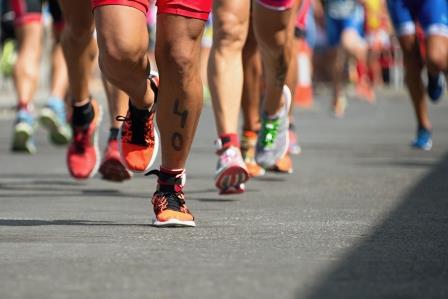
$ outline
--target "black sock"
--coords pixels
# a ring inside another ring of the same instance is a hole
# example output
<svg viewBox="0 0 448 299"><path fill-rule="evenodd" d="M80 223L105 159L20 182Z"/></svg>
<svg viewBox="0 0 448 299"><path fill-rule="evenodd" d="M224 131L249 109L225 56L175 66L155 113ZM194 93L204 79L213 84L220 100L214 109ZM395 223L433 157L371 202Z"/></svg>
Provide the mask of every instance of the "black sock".
<svg viewBox="0 0 448 299"><path fill-rule="evenodd" d="M109 141L113 140L117 140L118 136L119 130L118 128L111 127L110 130L109 137Z"/></svg>
<svg viewBox="0 0 448 299"><path fill-rule="evenodd" d="M94 112L93 107L91 103L91 101L90 100L87 104L80 106L74 106L73 104L73 112L72 123L74 127L88 127L92 121L94 117Z"/></svg>
<svg viewBox="0 0 448 299"><path fill-rule="evenodd" d="M162 167L160 167L160 171L158 183L159 183L159 191L162 192L178 192L182 190L183 186L182 178L184 174L185 170L183 169L169 169Z"/></svg>

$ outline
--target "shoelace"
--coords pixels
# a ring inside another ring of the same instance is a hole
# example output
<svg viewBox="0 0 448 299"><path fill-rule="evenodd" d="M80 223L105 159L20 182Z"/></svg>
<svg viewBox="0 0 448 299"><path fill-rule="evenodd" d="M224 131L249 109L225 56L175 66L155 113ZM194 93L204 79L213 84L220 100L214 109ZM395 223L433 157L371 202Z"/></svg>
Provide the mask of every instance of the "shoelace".
<svg viewBox="0 0 448 299"><path fill-rule="evenodd" d="M154 195L151 201L154 207L155 214L158 214L168 209L175 211L179 211L183 213L190 213L188 209L185 204L185 198L183 192L163 192L157 191Z"/></svg>
<svg viewBox="0 0 448 299"><path fill-rule="evenodd" d="M279 119L269 120L271 119L265 119L264 121L263 119L261 138L261 142L264 147L272 147L277 137L278 133L279 123L280 123Z"/></svg>
<svg viewBox="0 0 448 299"><path fill-rule="evenodd" d="M146 146L154 144L154 137L152 127L147 125L149 119L154 117L155 108L157 104L158 94L158 78L151 74L148 78L150 82L150 86L154 93L154 103L149 115L142 120L132 117L131 106L126 116L122 116L120 115L116 117L116 121L124 122L125 130L122 130L126 136L123 136L127 142L141 145Z"/></svg>
<svg viewBox="0 0 448 299"><path fill-rule="evenodd" d="M116 119L117 121L124 122L124 129L121 131L124 133L124 137L127 142L144 146L146 146L154 144L154 137L152 127L148 125L148 122L151 117L153 117L151 114L146 117L142 119L138 119L132 116L131 112L128 112L127 116L117 116Z"/></svg>

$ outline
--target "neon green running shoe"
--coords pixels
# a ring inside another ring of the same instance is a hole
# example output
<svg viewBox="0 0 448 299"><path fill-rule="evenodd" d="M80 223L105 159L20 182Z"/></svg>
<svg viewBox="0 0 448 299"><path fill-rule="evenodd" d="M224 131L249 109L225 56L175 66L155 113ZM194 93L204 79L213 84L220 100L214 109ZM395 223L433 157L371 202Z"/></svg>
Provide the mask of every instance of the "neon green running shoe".
<svg viewBox="0 0 448 299"><path fill-rule="evenodd" d="M13 72L13 68L17 57L16 49L16 45L14 41L12 40L7 40L4 44L2 50L0 58L0 72L6 77L11 77Z"/></svg>

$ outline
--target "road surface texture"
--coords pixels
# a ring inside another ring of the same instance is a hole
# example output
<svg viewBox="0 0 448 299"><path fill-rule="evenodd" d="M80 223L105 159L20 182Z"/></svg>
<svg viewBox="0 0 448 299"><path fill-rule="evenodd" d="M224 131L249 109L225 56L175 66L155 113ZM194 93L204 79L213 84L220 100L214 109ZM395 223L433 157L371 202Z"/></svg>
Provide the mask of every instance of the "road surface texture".
<svg viewBox="0 0 448 299"><path fill-rule="evenodd" d="M448 100L430 107L434 128L434 149L430 152L414 151L408 146L415 129L413 114L405 92L382 91L374 105L351 100L345 120L336 120L330 115L328 97L318 98L314 110L296 113L303 154L294 158L295 173L291 175L268 174L247 184L247 192L240 196L219 196L214 188L213 178L216 160L213 143L215 134L211 108L205 107L189 162L186 192L188 205L196 217L197 228L160 229L150 226L153 215L150 199L155 187L155 177L135 176L131 182L116 184L103 181L97 176L88 181L75 181L69 177L65 164L65 149L51 146L44 131L40 128L36 133L38 152L33 156L10 154L12 113L0 113L0 298L233 298L291 298L295 299L342 298L448 298ZM108 131L107 120L101 129L101 143L104 147Z"/></svg>

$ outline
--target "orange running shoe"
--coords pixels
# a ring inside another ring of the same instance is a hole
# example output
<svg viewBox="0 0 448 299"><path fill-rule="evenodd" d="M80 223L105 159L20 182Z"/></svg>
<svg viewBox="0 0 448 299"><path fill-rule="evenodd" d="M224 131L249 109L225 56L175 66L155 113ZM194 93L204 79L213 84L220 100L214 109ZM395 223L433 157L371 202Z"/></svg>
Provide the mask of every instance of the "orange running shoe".
<svg viewBox="0 0 448 299"><path fill-rule="evenodd" d="M255 158L255 148L257 140L257 133L252 131L244 131L241 140L241 153L247 169L249 173L250 177L257 177L261 176L265 174L265 170L261 166L256 163Z"/></svg>
<svg viewBox="0 0 448 299"><path fill-rule="evenodd" d="M118 141L114 139L109 141L105 153L104 158L99 169L103 179L106 180L116 182L121 182L125 180L129 180L133 174L129 171L128 171L121 161L120 154L118 148Z"/></svg>
<svg viewBox="0 0 448 299"><path fill-rule="evenodd" d="M118 137L119 143L119 150L121 154L122 163L131 171L136 172L147 172L154 162L157 155L159 144L159 137L154 124L155 108L157 103L158 83L158 78L153 72L149 79L151 83L151 87L154 92L155 96L153 108L149 111L138 111L129 101L129 108L126 117L117 117L118 120L122 120L124 122L120 129Z"/></svg>
<svg viewBox="0 0 448 299"><path fill-rule="evenodd" d="M289 154L286 154L276 162L274 166L270 169L269 170L274 172L290 174L293 173L293 165L291 157L290 158Z"/></svg>
<svg viewBox="0 0 448 299"><path fill-rule="evenodd" d="M335 117L339 119L343 118L345 115L346 110L348 105L347 98L344 96L340 96L334 100L333 103L333 112Z"/></svg>
<svg viewBox="0 0 448 299"><path fill-rule="evenodd" d="M90 124L87 128L79 128L73 127L73 136L67 152L67 163L70 174L77 179L86 179L92 177L98 170L100 160L98 146L98 129L101 119L101 106L92 98L91 103L94 113L94 117Z"/></svg>
<svg viewBox="0 0 448 299"><path fill-rule="evenodd" d="M146 175L151 175L153 174L158 176L158 186L157 190L154 194L151 202L152 202L155 215L156 216L153 222L153 226L164 227L195 227L194 217L186 206L184 193L183 192L183 187L185 183L185 172L175 177L171 177L158 170L153 170Z"/></svg>
<svg viewBox="0 0 448 299"><path fill-rule="evenodd" d="M375 101L375 93L373 88L367 81L363 80L356 84L356 92L357 96L366 101L369 103L374 103Z"/></svg>

